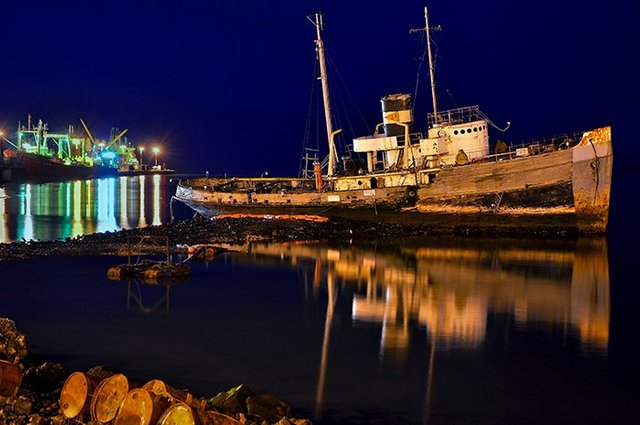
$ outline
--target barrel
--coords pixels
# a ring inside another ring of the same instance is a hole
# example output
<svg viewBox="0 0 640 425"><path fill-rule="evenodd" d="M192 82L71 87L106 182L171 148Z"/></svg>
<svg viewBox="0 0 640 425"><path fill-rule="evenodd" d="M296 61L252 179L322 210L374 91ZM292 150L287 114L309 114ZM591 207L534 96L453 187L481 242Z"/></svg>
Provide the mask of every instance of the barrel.
<svg viewBox="0 0 640 425"><path fill-rule="evenodd" d="M0 359L0 396L10 397L14 396L18 393L22 379L22 373L17 364L11 363Z"/></svg>
<svg viewBox="0 0 640 425"><path fill-rule="evenodd" d="M175 401L183 402L191 406L201 406L201 402L190 393L172 387L168 385L163 381L158 379L153 379L144 384L142 388L143 388L154 394L169 398Z"/></svg>
<svg viewBox="0 0 640 425"><path fill-rule="evenodd" d="M60 405L61 411L66 418L74 418L83 413L89 413L91 402L91 398L94 394L95 390L101 381L100 378L80 372L74 372L66 380L62 388L60 396Z"/></svg>
<svg viewBox="0 0 640 425"><path fill-rule="evenodd" d="M120 405L114 420L113 425L155 425L162 413L164 413L171 404L171 399L153 393L143 388L130 390Z"/></svg>
<svg viewBox="0 0 640 425"><path fill-rule="evenodd" d="M129 382L126 376L122 374L116 374L101 381L96 390L91 402L90 408L90 412L92 420L101 424L104 424L114 419L120 405L129 392Z"/></svg>
<svg viewBox="0 0 640 425"><path fill-rule="evenodd" d="M191 408L187 404L179 402L170 406L160 417L156 425L194 425L196 424L193 412Z"/></svg>

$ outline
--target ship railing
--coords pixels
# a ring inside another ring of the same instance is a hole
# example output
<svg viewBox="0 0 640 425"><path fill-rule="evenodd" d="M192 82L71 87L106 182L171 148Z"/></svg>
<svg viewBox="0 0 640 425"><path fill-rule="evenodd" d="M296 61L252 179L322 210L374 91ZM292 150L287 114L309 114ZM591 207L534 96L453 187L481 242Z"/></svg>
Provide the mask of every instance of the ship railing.
<svg viewBox="0 0 640 425"><path fill-rule="evenodd" d="M433 126L446 123L451 125L481 120L485 119L485 115L480 110L478 105L473 106L458 108L443 111L439 111L436 113L427 113L427 119L429 127L433 127Z"/></svg>
<svg viewBox="0 0 640 425"><path fill-rule="evenodd" d="M493 160L497 161L501 160L514 158L519 155L522 149L526 149L526 155L528 156L551 152L571 148L577 145L581 140L584 132L574 132L558 135L545 137L541 139L534 139L524 140L517 144L510 143L507 147L507 151L505 152L492 154L485 157L484 160Z"/></svg>

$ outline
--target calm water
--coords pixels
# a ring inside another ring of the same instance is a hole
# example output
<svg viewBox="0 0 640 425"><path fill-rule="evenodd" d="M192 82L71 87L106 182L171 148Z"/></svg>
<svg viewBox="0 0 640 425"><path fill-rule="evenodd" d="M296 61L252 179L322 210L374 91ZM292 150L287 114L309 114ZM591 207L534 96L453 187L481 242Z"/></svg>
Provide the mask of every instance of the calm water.
<svg viewBox="0 0 640 425"><path fill-rule="evenodd" d="M170 220L169 201L174 193L177 177L158 176L142 176L81 180L53 183L12 183L0 188L0 243L24 240L52 240L85 234L161 224ZM183 204L176 204L178 209Z"/></svg>
<svg viewBox="0 0 640 425"><path fill-rule="evenodd" d="M399 424L636 424L640 415L640 367L637 357L639 287L635 283L638 230L630 224L635 213L624 202L635 185L637 172L614 172L614 190L610 230L606 240L442 239L407 241L391 245L284 244L243 246L242 252L222 255L208 262L194 262L189 280L169 286L107 280L106 269L126 260L118 257L54 258L0 263L0 316L12 318L27 335L35 353L66 364L70 370L84 370L99 363L114 366L139 382L156 378L205 396L244 382L259 393L270 392L291 403L297 416L308 417L320 424L394 423ZM125 215L120 208L79 214L96 227L100 214L115 227L135 226L142 216L146 225L153 224L153 196L146 191L142 215L139 199L127 196ZM32 207L33 222L70 222L64 196L51 215ZM12 223L24 223L24 217L15 211L21 204L13 195L4 205ZM117 180L109 190L116 205L123 205ZM10 239L26 237L11 224ZM160 200L160 221L167 220Z"/></svg>

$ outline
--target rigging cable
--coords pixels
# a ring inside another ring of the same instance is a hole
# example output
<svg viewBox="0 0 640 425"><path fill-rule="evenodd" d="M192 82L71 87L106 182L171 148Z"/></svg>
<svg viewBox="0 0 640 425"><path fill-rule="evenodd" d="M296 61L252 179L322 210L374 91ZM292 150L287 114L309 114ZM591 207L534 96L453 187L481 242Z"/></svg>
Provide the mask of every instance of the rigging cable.
<svg viewBox="0 0 640 425"><path fill-rule="evenodd" d="M351 101L353 103L354 107L366 129L367 134L372 133L368 123L359 107L353 96L349 90L339 70L335 64L330 54L327 53L325 48L326 57L327 56L333 69L335 70L335 73L344 90Z"/></svg>
<svg viewBox="0 0 640 425"><path fill-rule="evenodd" d="M313 104L315 97L315 87L317 79L317 60L314 65L311 88L310 93L309 104L303 139L303 144L301 157L300 164L300 178L308 171L303 168L305 165L305 157L307 156L308 152L311 128L311 117L313 109ZM318 147L318 140L316 136L316 151ZM317 120L317 113L316 115L316 122ZM317 131L317 124L316 129Z"/></svg>
<svg viewBox="0 0 640 425"><path fill-rule="evenodd" d="M415 88L412 107L415 109L416 100L417 100L420 76L422 66L426 57L427 51L426 46L422 51L422 54L419 63L416 77ZM426 38L422 32L419 33L418 47L420 47L425 39Z"/></svg>

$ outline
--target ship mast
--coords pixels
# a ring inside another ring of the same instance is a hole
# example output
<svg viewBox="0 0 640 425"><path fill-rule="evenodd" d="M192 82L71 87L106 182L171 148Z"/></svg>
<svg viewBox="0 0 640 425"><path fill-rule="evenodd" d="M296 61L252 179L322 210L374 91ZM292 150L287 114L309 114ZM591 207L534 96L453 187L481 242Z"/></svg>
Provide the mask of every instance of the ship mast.
<svg viewBox="0 0 640 425"><path fill-rule="evenodd" d="M430 31L437 31L441 30L441 26L439 25L435 27L429 27L428 10L425 4L424 10L425 24L425 28L421 29L411 29L410 32L425 31L426 33L427 48L429 65L429 70L431 89L433 108L434 115L434 119L437 123L437 103L436 98L435 83L434 66L432 56L431 44Z"/></svg>
<svg viewBox="0 0 640 425"><path fill-rule="evenodd" d="M329 151L328 176L333 176L336 166L336 157L337 157L335 145L333 139L334 134L332 125L329 92L325 58L324 45L321 36L321 31L323 28L323 20L322 14L319 12L315 14L315 20L311 20L310 16L308 18L314 25L317 31L316 48L320 65L320 79L322 84L323 98L325 117Z"/></svg>

